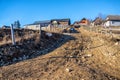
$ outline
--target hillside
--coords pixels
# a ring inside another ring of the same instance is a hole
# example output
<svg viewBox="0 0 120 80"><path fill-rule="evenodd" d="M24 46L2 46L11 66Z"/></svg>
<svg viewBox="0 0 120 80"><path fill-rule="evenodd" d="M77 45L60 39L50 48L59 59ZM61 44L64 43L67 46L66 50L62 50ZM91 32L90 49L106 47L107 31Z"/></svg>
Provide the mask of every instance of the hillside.
<svg viewBox="0 0 120 80"><path fill-rule="evenodd" d="M120 80L120 47L119 49L120 45L118 44L116 44L116 39L111 38L111 36L93 32L88 31L83 28L79 28L81 29L78 29L79 33L63 34L68 36L64 36L64 40L63 40L59 43L56 44L60 46L55 49L46 54L33 58L26 60L13 64L6 66L4 66L0 67L0 80L44 80ZM36 54L38 53L37 51Z"/></svg>

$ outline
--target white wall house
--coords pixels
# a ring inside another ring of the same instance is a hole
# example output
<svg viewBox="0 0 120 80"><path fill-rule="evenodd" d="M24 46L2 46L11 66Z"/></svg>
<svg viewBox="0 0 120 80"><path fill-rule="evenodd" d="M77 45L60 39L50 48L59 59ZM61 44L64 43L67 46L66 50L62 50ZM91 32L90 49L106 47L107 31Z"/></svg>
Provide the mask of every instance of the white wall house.
<svg viewBox="0 0 120 80"><path fill-rule="evenodd" d="M38 30L40 29L40 25L30 24L31 25L27 25L23 26L27 29Z"/></svg>
<svg viewBox="0 0 120 80"><path fill-rule="evenodd" d="M39 30L41 26L43 30L45 27L45 29L49 26L51 21L49 20L45 20L47 21L36 21L32 24L25 25L24 28L29 29L35 30Z"/></svg>
<svg viewBox="0 0 120 80"><path fill-rule="evenodd" d="M120 15L109 15L108 17L107 15L106 21L104 25L105 26L107 27L112 26L120 26Z"/></svg>

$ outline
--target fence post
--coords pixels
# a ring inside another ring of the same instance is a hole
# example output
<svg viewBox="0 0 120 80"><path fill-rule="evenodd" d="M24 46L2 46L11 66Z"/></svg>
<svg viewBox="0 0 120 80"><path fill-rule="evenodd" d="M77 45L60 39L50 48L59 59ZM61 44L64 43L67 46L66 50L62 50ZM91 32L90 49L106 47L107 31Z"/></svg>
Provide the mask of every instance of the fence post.
<svg viewBox="0 0 120 80"><path fill-rule="evenodd" d="M41 25L39 25L40 29L39 27L39 37L40 35L39 39L41 39Z"/></svg>
<svg viewBox="0 0 120 80"><path fill-rule="evenodd" d="M12 40L12 44L15 45L15 39L14 35L13 24L11 24L11 34Z"/></svg>

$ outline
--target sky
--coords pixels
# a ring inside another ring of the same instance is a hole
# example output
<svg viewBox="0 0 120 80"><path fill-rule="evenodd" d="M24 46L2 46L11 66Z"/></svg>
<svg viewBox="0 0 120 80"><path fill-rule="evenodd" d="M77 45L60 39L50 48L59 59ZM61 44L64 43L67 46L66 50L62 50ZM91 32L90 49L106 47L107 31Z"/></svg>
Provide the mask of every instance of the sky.
<svg viewBox="0 0 120 80"><path fill-rule="evenodd" d="M75 21L78 21L82 19L83 18L92 19L92 20L96 18L96 17L100 15L104 16L111 15L120 15L120 0L0 0L0 26L7 25L9 26L11 24L15 22L13 21L19 20L22 26L26 24L30 24L34 22L34 21L38 21L54 19L70 18L72 23Z"/></svg>

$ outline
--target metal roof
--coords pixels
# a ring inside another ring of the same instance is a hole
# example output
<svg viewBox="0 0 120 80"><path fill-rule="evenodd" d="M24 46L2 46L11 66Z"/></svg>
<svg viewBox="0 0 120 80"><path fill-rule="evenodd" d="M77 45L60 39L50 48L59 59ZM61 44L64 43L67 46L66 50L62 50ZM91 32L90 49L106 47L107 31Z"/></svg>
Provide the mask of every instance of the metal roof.
<svg viewBox="0 0 120 80"><path fill-rule="evenodd" d="M64 19L51 19L51 21L58 21L69 22L71 20L68 18Z"/></svg>
<svg viewBox="0 0 120 80"><path fill-rule="evenodd" d="M107 20L120 20L120 15L108 15L106 19Z"/></svg>
<svg viewBox="0 0 120 80"><path fill-rule="evenodd" d="M43 21L36 21L32 24L48 24L52 22L49 20L45 20Z"/></svg>

